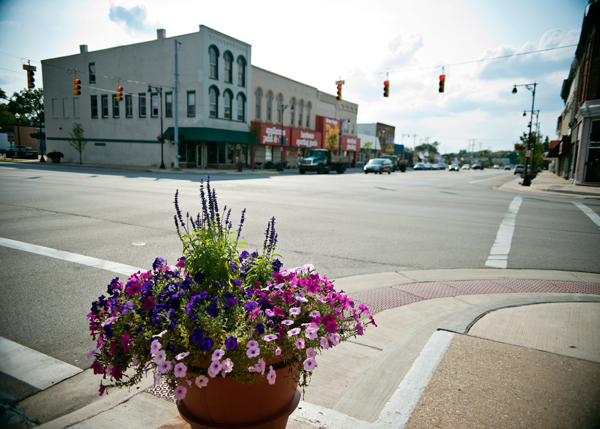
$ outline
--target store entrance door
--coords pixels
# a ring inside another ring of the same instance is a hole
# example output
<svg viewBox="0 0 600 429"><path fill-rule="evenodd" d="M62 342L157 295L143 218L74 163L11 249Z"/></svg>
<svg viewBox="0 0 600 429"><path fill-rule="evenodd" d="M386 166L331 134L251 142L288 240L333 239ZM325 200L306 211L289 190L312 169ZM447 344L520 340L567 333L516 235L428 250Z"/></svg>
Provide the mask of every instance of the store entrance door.
<svg viewBox="0 0 600 429"><path fill-rule="evenodd" d="M590 148L589 151L587 164L585 182L600 182L600 148Z"/></svg>
<svg viewBox="0 0 600 429"><path fill-rule="evenodd" d="M205 143L200 143L196 145L196 153L197 167L203 169L207 168L206 167L206 148Z"/></svg>

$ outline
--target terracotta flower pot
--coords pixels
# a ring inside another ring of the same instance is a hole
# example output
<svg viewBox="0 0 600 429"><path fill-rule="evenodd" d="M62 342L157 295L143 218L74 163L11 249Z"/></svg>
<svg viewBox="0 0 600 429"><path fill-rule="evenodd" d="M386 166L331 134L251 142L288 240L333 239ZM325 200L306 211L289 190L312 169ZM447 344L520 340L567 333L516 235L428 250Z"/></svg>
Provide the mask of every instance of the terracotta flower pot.
<svg viewBox="0 0 600 429"><path fill-rule="evenodd" d="M289 377L289 368L285 366L278 367L273 365L277 375L275 385L270 385L266 379L254 384L240 384L232 377L219 377L211 378L207 386L200 389L193 382L191 387L186 386L187 393L184 399L177 402L179 412L183 419L189 423L192 429L223 428L284 429L287 424L288 418L298 405L301 395L299 388Z"/></svg>
<svg viewBox="0 0 600 429"><path fill-rule="evenodd" d="M60 157L52 157L50 158L52 163L60 163Z"/></svg>

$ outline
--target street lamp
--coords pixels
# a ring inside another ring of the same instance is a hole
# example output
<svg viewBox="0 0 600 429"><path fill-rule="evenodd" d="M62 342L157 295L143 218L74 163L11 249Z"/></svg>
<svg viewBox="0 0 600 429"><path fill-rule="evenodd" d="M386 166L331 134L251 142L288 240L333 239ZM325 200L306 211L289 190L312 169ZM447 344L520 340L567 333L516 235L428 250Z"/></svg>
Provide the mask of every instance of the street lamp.
<svg viewBox="0 0 600 429"><path fill-rule="evenodd" d="M280 114L281 121L281 134L280 141L281 161L277 167L277 171L283 171L283 147L286 142L286 140L284 136L283 124L284 116L284 110L289 106L281 104L281 116Z"/></svg>
<svg viewBox="0 0 600 429"><path fill-rule="evenodd" d="M164 147L163 124L162 101L162 87L158 86L153 87L149 84L147 92L151 94L153 89L159 93L160 101L160 132L161 140L160 138L161 150L161 162L160 169L165 169L164 160ZM151 101L152 103L152 98Z"/></svg>
<svg viewBox="0 0 600 429"><path fill-rule="evenodd" d="M522 183L523 186L531 186L531 181L530 177L528 173L528 166L529 162L530 148L532 137L532 127L530 121L529 135L526 152L526 159L524 173L524 179ZM516 85L515 83L512 93L515 94L518 92L516 87L523 86L525 87L532 92L531 122L533 119L536 88L538 84L534 82L533 84L528 84Z"/></svg>
<svg viewBox="0 0 600 429"><path fill-rule="evenodd" d="M17 125L18 139L17 143L18 147L18 155L20 159L21 157L21 144L20 125L20 115L17 113L15 113L15 117L17 121ZM14 158L14 151L15 150L11 151L13 160Z"/></svg>

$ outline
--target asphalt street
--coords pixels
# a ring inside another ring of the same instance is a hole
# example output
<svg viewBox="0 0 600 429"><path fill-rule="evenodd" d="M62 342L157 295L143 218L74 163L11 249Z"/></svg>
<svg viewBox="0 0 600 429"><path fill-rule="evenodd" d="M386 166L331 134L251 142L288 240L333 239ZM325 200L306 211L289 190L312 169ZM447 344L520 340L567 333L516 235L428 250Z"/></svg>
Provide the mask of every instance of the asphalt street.
<svg viewBox="0 0 600 429"><path fill-rule="evenodd" d="M0 336L83 369L90 366L84 356L92 346L85 320L91 302L104 292L114 273L75 262L40 255L38 246L146 269L158 255L173 263L180 254L181 245L175 231L173 202L175 191L179 189L182 211L199 212L198 183L202 175L18 164L0 166L0 237L34 246L29 252L0 245L0 257L4 271L0 281ZM365 175L360 172L324 175L308 174L213 175L211 182L218 194L220 206L232 208L232 222L236 229L242 209L248 209L241 237L250 251L261 248L268 220L274 215L279 236L278 251L286 268L309 263L332 279L380 272L485 267L511 205L519 194L496 189L515 178L510 171L486 170L453 172L439 171ZM598 228L569 198L541 195L522 195L507 252L507 268L600 272ZM596 213L600 212L600 200L588 199L581 201Z"/></svg>

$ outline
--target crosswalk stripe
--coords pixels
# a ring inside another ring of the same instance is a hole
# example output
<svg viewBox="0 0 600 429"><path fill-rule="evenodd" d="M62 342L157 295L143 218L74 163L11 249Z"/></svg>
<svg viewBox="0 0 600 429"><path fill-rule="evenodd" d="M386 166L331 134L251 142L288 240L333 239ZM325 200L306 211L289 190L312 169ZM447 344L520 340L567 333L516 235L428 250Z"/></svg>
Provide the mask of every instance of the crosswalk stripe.
<svg viewBox="0 0 600 429"><path fill-rule="evenodd" d="M585 205L579 202L575 201L573 201L574 206L575 205L587 215L596 225L600 227L600 216L597 214L591 209Z"/></svg>

